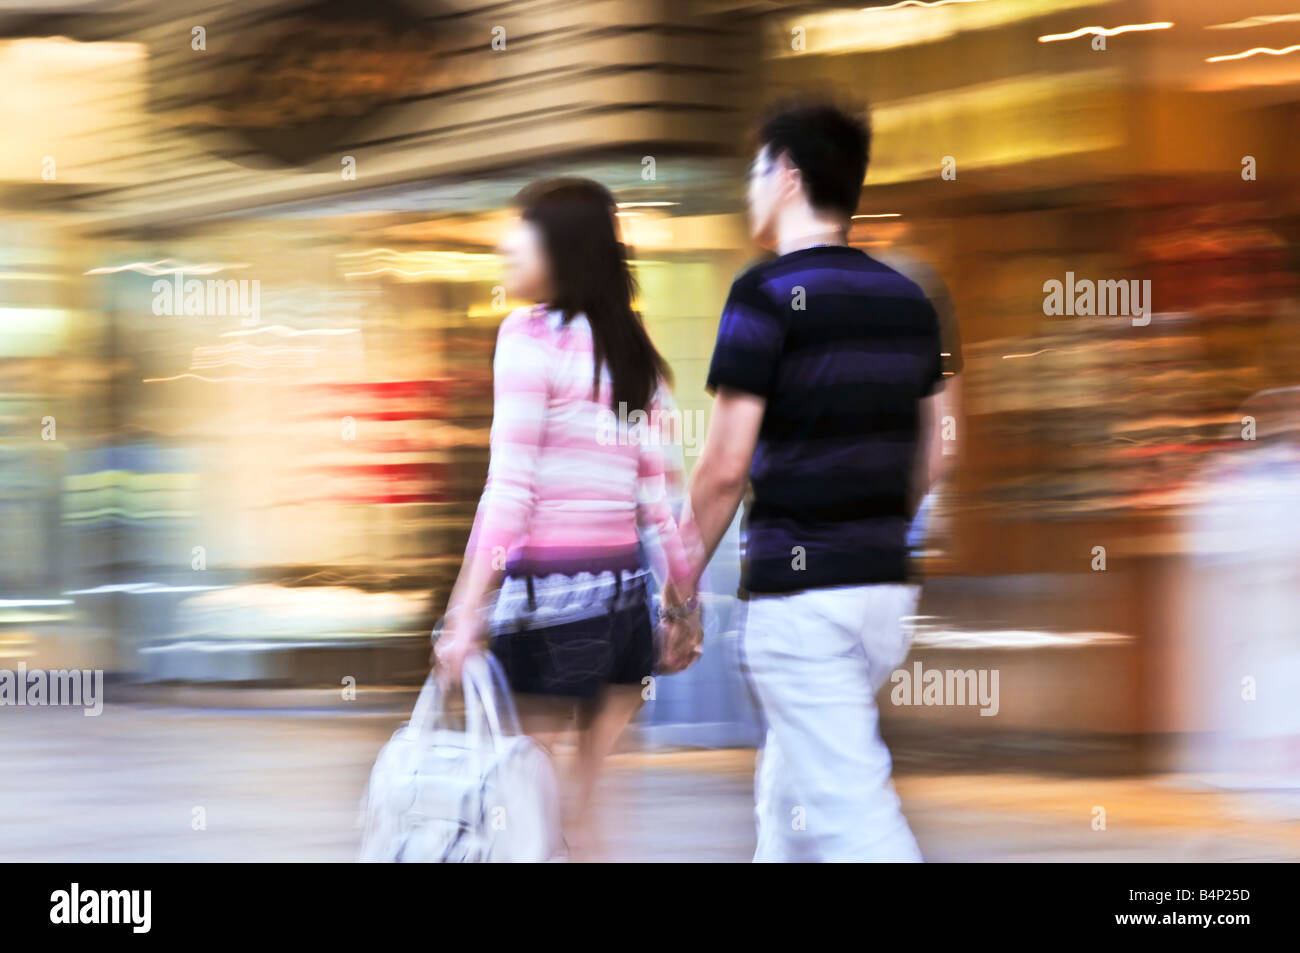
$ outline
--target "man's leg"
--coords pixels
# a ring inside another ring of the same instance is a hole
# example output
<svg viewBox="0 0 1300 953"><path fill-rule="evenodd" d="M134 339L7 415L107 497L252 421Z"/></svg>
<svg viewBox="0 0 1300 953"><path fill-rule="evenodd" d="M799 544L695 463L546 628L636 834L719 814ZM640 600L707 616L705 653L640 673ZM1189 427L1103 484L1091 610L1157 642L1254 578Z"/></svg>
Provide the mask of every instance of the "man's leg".
<svg viewBox="0 0 1300 953"><path fill-rule="evenodd" d="M746 664L778 754L775 764L760 766L756 796L761 813L759 859L786 859L919 861L920 855L890 780L891 758L879 734L871 667L861 633L867 618L871 586L810 591L789 596L755 598L749 602L744 638Z"/></svg>
<svg viewBox="0 0 1300 953"><path fill-rule="evenodd" d="M753 859L754 863L789 863L813 859L806 838L798 839L796 828L799 824L797 812L800 801L792 786L793 778L781 755L780 742L769 726L757 758L754 790L757 843ZM756 618L748 611L754 602L744 603L746 615L742 624L741 667L755 695L759 697L754 668L750 663L751 655L757 656L759 671L766 673L774 666L767 656L770 639L780 633L754 628L764 620L763 612Z"/></svg>
<svg viewBox="0 0 1300 953"><path fill-rule="evenodd" d="M814 861L816 856L813 846L802 830L801 799L793 786L793 778L781 755L780 743L775 733L769 729L766 735L763 750L759 753L755 782L755 811L757 834L757 843L753 861L757 863L782 863Z"/></svg>

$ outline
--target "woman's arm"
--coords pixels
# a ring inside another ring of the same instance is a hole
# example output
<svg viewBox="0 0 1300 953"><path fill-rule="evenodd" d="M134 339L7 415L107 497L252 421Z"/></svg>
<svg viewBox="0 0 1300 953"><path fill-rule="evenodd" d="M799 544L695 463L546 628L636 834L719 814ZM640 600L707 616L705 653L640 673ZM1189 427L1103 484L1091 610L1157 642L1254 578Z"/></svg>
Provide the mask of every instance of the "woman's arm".
<svg viewBox="0 0 1300 953"><path fill-rule="evenodd" d="M681 492L684 483L674 428L666 425L674 419L675 409L670 398L657 392L648 409L649 421L640 436L638 447L637 515L638 527L654 530L655 544L648 547L653 570L662 588L667 589L673 581L684 579L691 570L670 503L670 486ZM675 429L680 434L680 421Z"/></svg>
<svg viewBox="0 0 1300 953"><path fill-rule="evenodd" d="M536 500L535 480L549 394L548 349L531 312L522 310L512 313L500 326L494 362L494 405L490 439L489 472L460 572L448 602L447 623L437 654L448 680L457 680L464 657L476 648L482 633L481 611L485 606L488 593L500 582L510 548L527 529Z"/></svg>
<svg viewBox="0 0 1300 953"><path fill-rule="evenodd" d="M686 580L695 574L669 501L669 485L681 492L684 488L684 477L678 440L682 433L682 423L669 394L661 390L652 401L649 410L650 419L639 445L637 500L639 526L654 529L657 544L650 548L665 605L683 614L674 621L664 623L657 670L663 675L684 670L699 657L703 635L698 607L686 607L680 590Z"/></svg>

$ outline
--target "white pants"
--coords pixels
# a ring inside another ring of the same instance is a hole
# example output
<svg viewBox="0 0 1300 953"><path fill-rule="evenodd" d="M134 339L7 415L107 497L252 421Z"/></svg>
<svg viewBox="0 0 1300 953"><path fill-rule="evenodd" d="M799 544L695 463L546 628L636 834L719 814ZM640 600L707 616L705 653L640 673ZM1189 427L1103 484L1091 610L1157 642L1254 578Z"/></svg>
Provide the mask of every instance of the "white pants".
<svg viewBox="0 0 1300 953"><path fill-rule="evenodd" d="M748 601L743 636L744 667L769 725L756 776L757 862L822 861L921 861L921 856L890 779L892 765L889 751L880 736L875 695L910 650L911 627L901 621L914 613L920 590L911 584L883 584L810 590L786 596L755 596Z"/></svg>

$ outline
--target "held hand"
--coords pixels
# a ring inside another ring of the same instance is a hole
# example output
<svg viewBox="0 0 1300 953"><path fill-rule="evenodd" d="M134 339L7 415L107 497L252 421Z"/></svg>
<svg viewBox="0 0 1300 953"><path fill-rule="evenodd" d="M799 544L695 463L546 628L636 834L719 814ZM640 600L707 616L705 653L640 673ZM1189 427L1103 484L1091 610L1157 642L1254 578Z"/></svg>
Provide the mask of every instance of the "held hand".
<svg viewBox="0 0 1300 953"><path fill-rule="evenodd" d="M673 674L683 671L701 657L703 634L699 613L695 613L679 621L661 621L659 630L660 646L660 656L658 670L659 674Z"/></svg>

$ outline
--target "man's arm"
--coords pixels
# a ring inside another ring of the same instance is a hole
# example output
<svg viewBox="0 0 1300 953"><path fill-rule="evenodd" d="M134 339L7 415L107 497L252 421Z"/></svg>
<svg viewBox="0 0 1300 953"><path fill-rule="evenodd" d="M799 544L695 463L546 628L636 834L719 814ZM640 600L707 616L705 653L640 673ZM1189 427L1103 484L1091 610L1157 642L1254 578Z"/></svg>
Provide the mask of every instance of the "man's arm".
<svg viewBox="0 0 1300 953"><path fill-rule="evenodd" d="M942 436L942 417L944 410L942 390L920 400L917 456L911 490L910 510L915 514L923 499L942 474L945 465Z"/></svg>
<svg viewBox="0 0 1300 953"><path fill-rule="evenodd" d="M731 388L718 387L703 451L694 471L681 520L681 534L691 562L691 574L674 587L675 601L683 601L695 595L700 578L735 515L746 490L750 467L766 406L765 398Z"/></svg>

